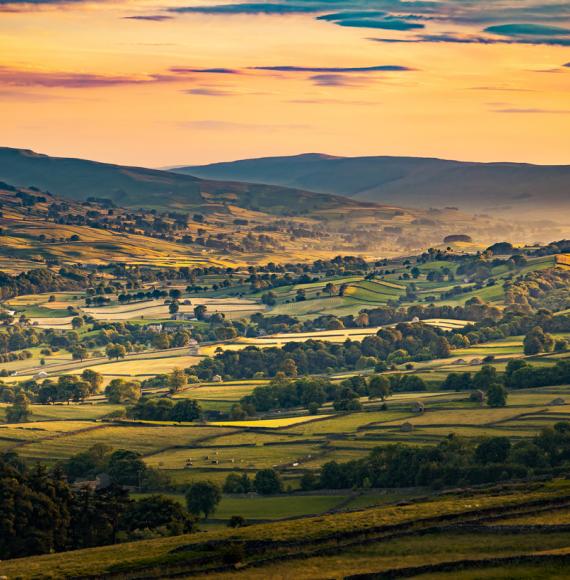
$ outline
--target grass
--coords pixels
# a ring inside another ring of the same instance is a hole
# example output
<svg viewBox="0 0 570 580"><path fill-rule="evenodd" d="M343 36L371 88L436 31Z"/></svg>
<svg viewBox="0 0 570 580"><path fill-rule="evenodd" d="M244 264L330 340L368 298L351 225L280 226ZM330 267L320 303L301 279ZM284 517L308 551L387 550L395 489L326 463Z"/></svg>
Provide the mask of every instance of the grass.
<svg viewBox="0 0 570 580"><path fill-rule="evenodd" d="M40 576L66 578L86 575L99 576L111 570L117 572L137 566L159 568L162 574L169 561L179 561L171 551L184 545L186 559L200 553L203 545L216 541L223 545L228 540L286 542L292 551L303 549L306 559L279 562L245 570L240 574L232 570L232 577L257 578L279 577L304 578L335 578L354 571L372 571L402 566L464 558L468 555L483 559L494 555L517 554L542 550L564 548L570 545L570 533L547 535L542 534L506 535L445 532L386 540L359 547L348 546L343 550L342 537L353 532L365 534L386 525L408 525L439 516L456 517L461 521L482 509L494 510L501 508L514 511L538 499L562 497L568 494L568 483L563 482L557 487L544 486L535 490L514 490L496 494L485 491L472 496L445 496L423 502L400 506L384 506L361 511L341 513L251 526L235 530L224 529L210 532L135 542L58 554L53 554L3 562L2 573L10 577L36 578ZM335 552L330 556L311 556L311 551L322 547L331 538L335 538ZM253 552L248 549L248 558L254 561L263 556L263 549L256 548ZM210 558L216 555L209 551Z"/></svg>
<svg viewBox="0 0 570 580"><path fill-rule="evenodd" d="M130 426L95 424L91 431L70 432L59 438L41 440L19 448L18 452L23 458L33 461L37 460L54 461L64 459L87 449L95 444L102 443L110 446L116 449L120 448L138 452L144 455L154 453L175 445L181 445L190 446L202 438L218 434L224 434L224 430L198 426L182 427L160 426Z"/></svg>
<svg viewBox="0 0 570 580"><path fill-rule="evenodd" d="M92 420L99 419L119 410L123 410L124 406L120 405L104 404L58 404L56 405L30 405L31 415L31 419L35 421L86 420ZM0 417L4 417L4 412L7 404L0 403Z"/></svg>
<svg viewBox="0 0 570 580"><path fill-rule="evenodd" d="M188 471L192 471L193 467L202 468L230 470L240 468L250 468L261 469L299 462L302 458L317 455L320 451L318 447L313 445L266 445L259 447L238 447L225 449L221 447L217 449L171 449L151 456L146 460L150 466L165 469L183 469L187 460L191 460L193 465ZM216 460L219 464L213 464Z"/></svg>
<svg viewBox="0 0 570 580"><path fill-rule="evenodd" d="M317 421L303 425L295 426L287 431L293 433L301 434L305 436L312 435L333 434L337 433L344 434L352 432L356 432L359 428L372 423L393 421L397 419L400 420L409 417L411 413L384 411L376 412L361 412L338 416L334 416L322 421Z"/></svg>
<svg viewBox="0 0 570 580"><path fill-rule="evenodd" d="M209 423L212 425L224 427L243 428L255 428L274 429L285 428L319 419L325 419L329 417L328 415L306 415L308 416L296 417L289 417L276 419L256 420L234 421L227 421L215 422Z"/></svg>

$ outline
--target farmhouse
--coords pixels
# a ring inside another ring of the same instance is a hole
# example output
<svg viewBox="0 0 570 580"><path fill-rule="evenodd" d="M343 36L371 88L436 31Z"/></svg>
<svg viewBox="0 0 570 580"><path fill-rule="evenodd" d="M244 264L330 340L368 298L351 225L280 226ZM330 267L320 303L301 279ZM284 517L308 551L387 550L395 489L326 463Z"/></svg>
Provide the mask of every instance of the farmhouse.
<svg viewBox="0 0 570 580"><path fill-rule="evenodd" d="M196 320L194 313L190 312L179 312L172 315L172 319L175 320L189 321Z"/></svg>

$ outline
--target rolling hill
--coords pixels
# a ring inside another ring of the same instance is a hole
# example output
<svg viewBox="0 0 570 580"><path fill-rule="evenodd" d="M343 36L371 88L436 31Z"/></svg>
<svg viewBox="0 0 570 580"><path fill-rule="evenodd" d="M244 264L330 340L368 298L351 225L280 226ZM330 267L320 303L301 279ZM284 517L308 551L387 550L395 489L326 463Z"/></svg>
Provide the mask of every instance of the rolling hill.
<svg viewBox="0 0 570 580"><path fill-rule="evenodd" d="M91 197L110 199L121 207L139 207L186 210L226 203L279 215L286 214L306 214L347 208L358 209L375 208L374 204L352 200L328 194L308 192L286 187L207 180L165 171L95 162L81 159L52 157L24 149L0 148L0 181L23 187L33 186L45 191L53 191L62 196L76 200L85 200Z"/></svg>
<svg viewBox="0 0 570 580"><path fill-rule="evenodd" d="M560 216L560 211L570 209L570 166L542 166L518 163L481 163L452 161L432 158L398 157L337 157L319 154L305 154L295 156L252 159L201 166L180 167L173 171L209 179L228 179L249 182L259 182L345 196L358 200L400 205L407 207L432 207L455 206L468 211L500 211L519 214L534 211L536 216Z"/></svg>

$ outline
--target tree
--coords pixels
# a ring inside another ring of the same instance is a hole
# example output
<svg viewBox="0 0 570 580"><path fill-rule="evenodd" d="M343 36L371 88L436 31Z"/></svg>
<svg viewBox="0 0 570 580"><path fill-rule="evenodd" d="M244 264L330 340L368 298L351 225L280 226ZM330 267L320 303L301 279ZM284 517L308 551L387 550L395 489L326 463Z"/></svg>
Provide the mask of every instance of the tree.
<svg viewBox="0 0 570 580"><path fill-rule="evenodd" d="M266 292L268 293L264 293L261 297L261 302L266 305L269 306L275 306L277 303L277 297L275 293L271 292Z"/></svg>
<svg viewBox="0 0 570 580"><path fill-rule="evenodd" d="M207 310L207 306L203 304L201 304L194 307L194 314L197 320L204 320L206 317Z"/></svg>
<svg viewBox="0 0 570 580"><path fill-rule="evenodd" d="M160 495L153 495L131 503L121 520L121 527L130 532L141 530L160 531L164 530L169 535L176 535L193 531L195 520L187 513L179 502L173 499Z"/></svg>
<svg viewBox="0 0 570 580"><path fill-rule="evenodd" d="M110 360L114 359L118 360L122 358L125 358L126 354L126 350L124 346L120 344L109 344L106 348L106 355Z"/></svg>
<svg viewBox="0 0 570 580"><path fill-rule="evenodd" d="M472 380L472 388L481 390L486 391L489 386L494 383L498 383L498 380L496 368L490 365L483 365L479 371L475 374Z"/></svg>
<svg viewBox="0 0 570 580"><path fill-rule="evenodd" d="M105 389L105 393L110 403L116 404L127 403L134 403L141 397L141 389L140 384L136 381L128 381L124 379L113 379Z"/></svg>
<svg viewBox="0 0 570 580"><path fill-rule="evenodd" d="M261 495L268 495L281 493L283 490L283 485L280 476L275 470L268 468L257 472L254 481L254 488L257 493Z"/></svg>
<svg viewBox="0 0 570 580"><path fill-rule="evenodd" d="M227 476L223 488L223 492L227 494L242 494L249 493L253 488L252 482L250 480L247 474L245 473L241 475L234 473L232 473Z"/></svg>
<svg viewBox="0 0 570 580"><path fill-rule="evenodd" d="M391 392L391 384L388 378L384 376L380 375L376 375L369 380L368 386L369 398L379 398L383 401L390 396Z"/></svg>
<svg viewBox="0 0 570 580"><path fill-rule="evenodd" d="M507 400L507 391L500 383L494 383L489 386L486 394L487 404L491 407L502 407L506 406Z"/></svg>
<svg viewBox="0 0 570 580"><path fill-rule="evenodd" d="M553 338L550 334L546 334L540 326L536 326L526 335L523 342L524 354L528 356L546 352L551 352L555 346L555 342Z"/></svg>
<svg viewBox="0 0 570 580"><path fill-rule="evenodd" d="M486 464L489 463L500 463L506 461L511 447L511 443L507 437L496 437L487 439L478 445L475 452L475 459L480 463Z"/></svg>
<svg viewBox="0 0 570 580"><path fill-rule="evenodd" d="M83 361L84 359L88 357L88 349L81 345L76 345L78 346L73 347L72 352L71 350L73 360L79 360Z"/></svg>
<svg viewBox="0 0 570 580"><path fill-rule="evenodd" d="M103 376L99 373L90 369L86 369L81 373L81 378L85 381L90 384L90 390L91 394L98 392L104 381Z"/></svg>
<svg viewBox="0 0 570 580"><path fill-rule="evenodd" d="M108 472L113 482L119 485L123 485L141 487L145 473L148 469L140 454L129 450L119 449L111 454L108 465Z"/></svg>
<svg viewBox="0 0 570 580"><path fill-rule="evenodd" d="M168 376L168 384L169 392L173 394L179 391L187 385L187 376L183 370L178 368L173 370Z"/></svg>
<svg viewBox="0 0 570 580"><path fill-rule="evenodd" d="M179 312L179 305L177 301L172 301L169 305L169 312L172 316L173 315Z"/></svg>
<svg viewBox="0 0 570 580"><path fill-rule="evenodd" d="M6 408L6 421L9 423L19 423L26 422L30 419L31 412L29 408L29 400L24 392L20 391L15 396L13 404Z"/></svg>
<svg viewBox="0 0 570 580"><path fill-rule="evenodd" d="M191 422L200 418L202 413L201 408L197 401L189 399L186 399L179 401L175 404L170 413L170 420L181 422Z"/></svg>
<svg viewBox="0 0 570 580"><path fill-rule="evenodd" d="M188 511L197 516L203 515L206 520L216 509L222 497L221 491L218 485L210 481L200 481L191 484L185 494Z"/></svg>
<svg viewBox="0 0 570 580"><path fill-rule="evenodd" d="M450 346L448 340L444 337L441 336L436 338L433 342L431 346L431 350L435 358L447 358L450 356L451 352Z"/></svg>
<svg viewBox="0 0 570 580"><path fill-rule="evenodd" d="M324 286L324 291L331 297L335 294L337 293L337 288L333 283L329 282Z"/></svg>
<svg viewBox="0 0 570 580"><path fill-rule="evenodd" d="M83 327L84 323L83 319L80 317L74 317L71 322L72 328L75 330L77 330Z"/></svg>

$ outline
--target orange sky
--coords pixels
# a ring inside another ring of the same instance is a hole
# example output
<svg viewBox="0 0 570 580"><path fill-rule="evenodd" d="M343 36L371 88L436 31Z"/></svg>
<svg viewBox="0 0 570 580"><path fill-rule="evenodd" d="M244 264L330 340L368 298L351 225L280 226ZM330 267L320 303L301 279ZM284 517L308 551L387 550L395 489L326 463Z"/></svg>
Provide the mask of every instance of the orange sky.
<svg viewBox="0 0 570 580"><path fill-rule="evenodd" d="M166 11L170 7L209 4L203 0L166 2L143 0L63 4L56 2L37 8L0 0L7 11L0 14L0 99L1 145L34 149L49 154L151 166L198 163L241 158L317 151L341 155L412 155L488 161L507 160L543 163L570 163L570 66L570 46L519 43L499 44L428 42L373 42L369 38L414 39L418 33L345 27L316 19L314 14L274 15L173 14ZM484 25L430 20L422 34L478 35ZM283 66L339 69L390 65L410 69L390 72L272 71L249 68ZM125 16L172 15L165 21L132 20ZM227 67L239 75L188 71Z"/></svg>

